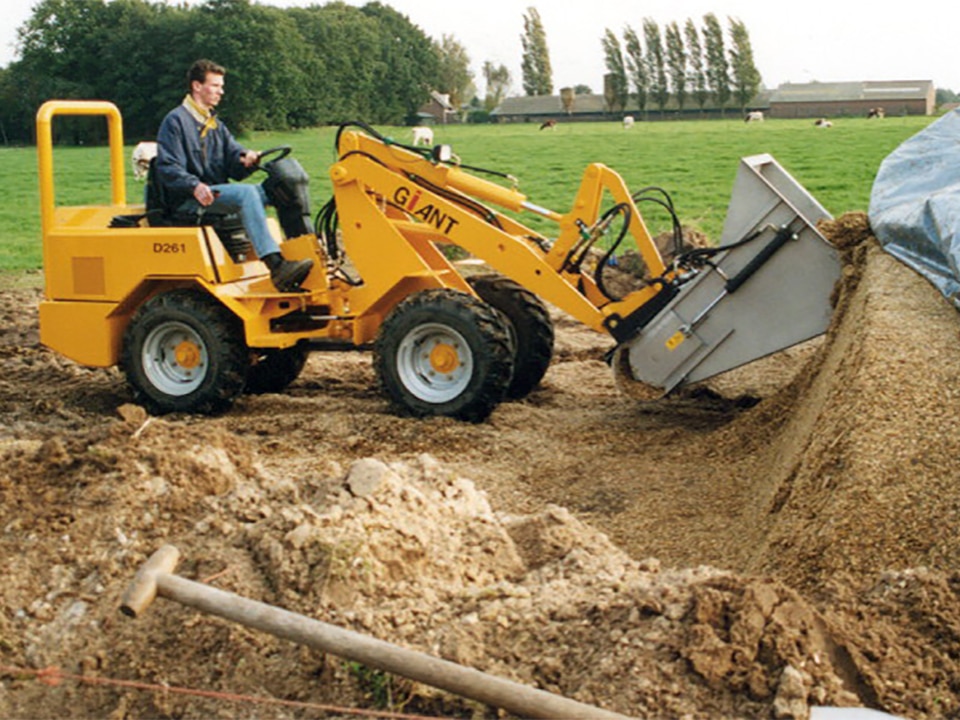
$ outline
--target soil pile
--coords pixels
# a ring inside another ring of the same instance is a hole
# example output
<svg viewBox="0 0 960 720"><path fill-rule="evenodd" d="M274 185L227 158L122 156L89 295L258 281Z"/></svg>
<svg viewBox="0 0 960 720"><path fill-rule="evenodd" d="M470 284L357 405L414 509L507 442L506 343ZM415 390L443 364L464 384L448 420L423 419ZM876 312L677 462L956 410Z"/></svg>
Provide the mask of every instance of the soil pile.
<svg viewBox="0 0 960 720"><path fill-rule="evenodd" d="M225 417L150 417L132 404L116 371L81 369L38 345L35 290L0 295L0 413L0 532L4 561L0 613L0 717L317 717L318 711L73 682L50 686L8 668L58 668L88 676L345 706L384 707L431 714L494 716L487 708L159 600L137 621L119 615L120 595L144 560L166 542L182 550L181 576L634 717L806 717L811 705L865 705L910 718L948 718L960 712L960 577L954 574L960 541L954 536L960 493L950 481L950 460L957 456L958 317L930 285L878 249L863 215L847 215L823 227L847 259L829 335L662 400L638 404L621 397L602 358L612 342L558 315L556 356L541 388L522 402L505 403L483 424L395 417L376 389L368 356L357 353L316 355L286 395L247 396Z"/></svg>

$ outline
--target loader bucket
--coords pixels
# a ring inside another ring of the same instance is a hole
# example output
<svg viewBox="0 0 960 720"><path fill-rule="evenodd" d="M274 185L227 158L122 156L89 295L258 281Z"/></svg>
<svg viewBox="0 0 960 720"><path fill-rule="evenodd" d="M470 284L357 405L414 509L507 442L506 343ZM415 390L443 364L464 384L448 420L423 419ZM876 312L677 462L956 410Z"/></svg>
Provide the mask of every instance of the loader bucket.
<svg viewBox="0 0 960 720"><path fill-rule="evenodd" d="M713 258L714 267L705 267L693 280L682 286L676 297L633 338L617 351L626 354L628 372L638 381L667 392L684 385L699 382L824 333L832 316L831 293L841 271L839 255L815 227L818 221L832 216L768 154L743 158L736 177L719 247L733 246Z"/></svg>

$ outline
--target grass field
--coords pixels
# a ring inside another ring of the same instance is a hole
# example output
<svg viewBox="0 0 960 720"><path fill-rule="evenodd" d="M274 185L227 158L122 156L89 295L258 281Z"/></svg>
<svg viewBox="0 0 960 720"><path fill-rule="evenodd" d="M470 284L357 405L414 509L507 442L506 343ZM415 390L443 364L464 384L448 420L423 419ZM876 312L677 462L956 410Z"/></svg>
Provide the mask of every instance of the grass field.
<svg viewBox="0 0 960 720"><path fill-rule="evenodd" d="M512 174L520 180L519 188L532 202L562 213L568 211L586 165L600 161L618 171L632 190L657 185L670 194L682 222L718 239L740 157L769 152L834 215L867 208L873 179L882 159L903 141L933 121L927 117L886 118L882 120L840 119L829 129L816 128L811 120L772 120L748 125L739 120L639 123L628 131L618 123L560 123L556 129L540 131L535 124L447 126L435 128L435 142L451 144L463 163ZM38 269L41 264L41 252L36 151L32 148L0 148L4 192L0 197L0 270ZM110 202L106 148L58 148L55 154L57 204L71 205ZM241 140L256 149L289 144L311 177L311 194L315 212L332 193L326 170L334 159L333 142L335 127L285 133L254 133ZM670 228L667 216L651 204L640 207L653 233ZM411 142L410 128L377 128L400 142ZM552 223L528 215L523 221L550 237ZM133 202L142 195L142 186L128 175L128 199Z"/></svg>

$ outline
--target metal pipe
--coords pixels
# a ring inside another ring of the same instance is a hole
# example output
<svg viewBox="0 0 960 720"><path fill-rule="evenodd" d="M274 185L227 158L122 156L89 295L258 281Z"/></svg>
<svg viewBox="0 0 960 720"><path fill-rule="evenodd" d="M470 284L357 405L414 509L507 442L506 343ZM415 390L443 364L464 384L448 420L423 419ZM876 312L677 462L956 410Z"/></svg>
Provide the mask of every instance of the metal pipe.
<svg viewBox="0 0 960 720"><path fill-rule="evenodd" d="M173 575L180 553L174 546L168 545L159 549L141 568L123 596L120 609L126 615L136 617L143 613L157 595L170 599L182 604L300 644L358 662L367 666L408 678L503 709L522 717L579 720L626 720L625 716L507 680L447 661L309 618Z"/></svg>
<svg viewBox="0 0 960 720"><path fill-rule="evenodd" d="M52 100L44 103L38 110L36 118L37 126L37 147L40 183L41 225L44 236L53 229L55 202L53 170L53 135L52 126L53 118L58 115L82 115L91 116L102 115L107 117L111 176L111 200L114 205L122 206L126 204L126 189L124 175L123 141L122 119L118 108L112 103L106 101L60 100Z"/></svg>

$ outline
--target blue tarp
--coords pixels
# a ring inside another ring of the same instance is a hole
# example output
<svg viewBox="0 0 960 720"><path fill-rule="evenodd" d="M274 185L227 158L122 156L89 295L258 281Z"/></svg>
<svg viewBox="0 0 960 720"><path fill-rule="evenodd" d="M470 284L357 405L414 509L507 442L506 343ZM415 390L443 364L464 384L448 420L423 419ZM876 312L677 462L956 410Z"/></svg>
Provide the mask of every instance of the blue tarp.
<svg viewBox="0 0 960 720"><path fill-rule="evenodd" d="M903 143L883 160L873 184L868 215L872 229L884 249L930 280L952 303L960 309L960 109L948 113Z"/></svg>

